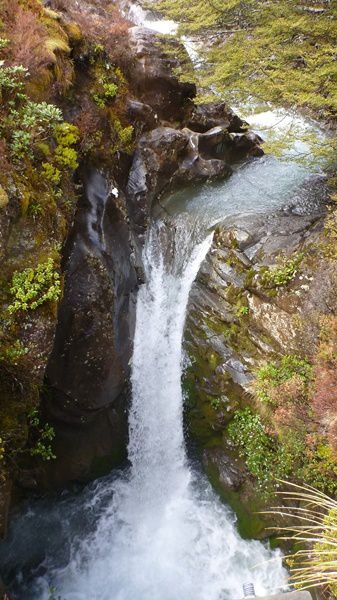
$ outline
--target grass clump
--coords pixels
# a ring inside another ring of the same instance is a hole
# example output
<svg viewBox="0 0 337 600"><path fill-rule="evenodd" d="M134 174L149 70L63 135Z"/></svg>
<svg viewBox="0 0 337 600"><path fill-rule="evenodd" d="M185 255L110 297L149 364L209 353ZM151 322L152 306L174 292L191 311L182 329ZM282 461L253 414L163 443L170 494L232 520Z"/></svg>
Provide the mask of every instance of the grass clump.
<svg viewBox="0 0 337 600"><path fill-rule="evenodd" d="M297 588L307 589L321 587L335 597L337 593L337 504L336 500L311 486L281 481L287 488L280 493L288 506L276 506L267 513L289 520L290 524L283 527L283 535L278 539L290 541L301 548L285 558L291 571L290 582Z"/></svg>

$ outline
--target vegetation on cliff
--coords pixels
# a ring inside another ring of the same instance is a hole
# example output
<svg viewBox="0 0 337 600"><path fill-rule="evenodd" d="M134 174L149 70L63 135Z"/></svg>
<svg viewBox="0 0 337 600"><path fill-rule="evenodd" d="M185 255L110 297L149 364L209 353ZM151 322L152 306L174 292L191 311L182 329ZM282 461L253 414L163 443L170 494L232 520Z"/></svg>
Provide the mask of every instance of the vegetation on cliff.
<svg viewBox="0 0 337 600"><path fill-rule="evenodd" d="M0 167L0 255L1 267L0 290L0 452L1 486L6 486L7 472L15 470L19 455L23 456L29 437L29 453L45 460L52 459L53 428L41 421L37 411L45 367L52 345L58 303L62 295L63 280L60 272L61 252L75 212L79 188L73 175L82 161L87 160L113 165L116 152L132 152L133 129L126 117L126 99L130 86L122 70L126 60L125 45L126 24L114 6L106 2L109 18L94 19L85 4L79 12L75 2L54 2L52 8L45 8L40 0L2 0L0 7Z"/></svg>

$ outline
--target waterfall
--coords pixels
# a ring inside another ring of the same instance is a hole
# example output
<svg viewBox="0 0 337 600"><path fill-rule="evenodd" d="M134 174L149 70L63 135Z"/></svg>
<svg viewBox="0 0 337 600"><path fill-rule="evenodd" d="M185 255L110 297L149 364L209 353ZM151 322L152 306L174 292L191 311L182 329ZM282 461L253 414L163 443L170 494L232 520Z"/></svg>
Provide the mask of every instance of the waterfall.
<svg viewBox="0 0 337 600"><path fill-rule="evenodd" d="M21 586L24 600L49 600L51 585L63 600L233 600L242 596L242 583L253 581L258 594L276 591L287 583L279 551L273 552L260 542L242 540L235 527L235 516L218 499L204 475L190 464L185 451L183 431L183 399L181 385L183 332L190 289L212 240L201 219L185 213L164 222L155 222L150 230L144 251L145 281L138 295L132 375L132 404L130 412L129 471L99 481L88 495L70 504L59 505L54 520L49 509L46 525L60 524L71 515L86 515L89 521L94 518L94 527L88 532L73 519L72 526L66 523L65 531L73 530L68 552L57 558L50 551L30 586Z"/></svg>

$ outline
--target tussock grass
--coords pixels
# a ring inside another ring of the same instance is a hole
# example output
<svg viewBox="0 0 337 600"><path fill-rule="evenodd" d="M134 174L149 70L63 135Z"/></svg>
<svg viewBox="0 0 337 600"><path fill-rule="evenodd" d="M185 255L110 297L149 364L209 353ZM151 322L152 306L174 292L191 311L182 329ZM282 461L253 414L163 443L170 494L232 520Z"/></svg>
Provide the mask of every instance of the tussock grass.
<svg viewBox="0 0 337 600"><path fill-rule="evenodd" d="M280 516L289 520L291 524L282 528L284 534L277 537L281 540L290 541L299 545L299 549L286 557L287 562L290 567L290 582L293 586L305 589L322 586L328 586L335 595L337 591L337 501L320 491L308 485L301 485L283 481L279 482L287 488L279 493L289 506L276 506L265 513Z"/></svg>

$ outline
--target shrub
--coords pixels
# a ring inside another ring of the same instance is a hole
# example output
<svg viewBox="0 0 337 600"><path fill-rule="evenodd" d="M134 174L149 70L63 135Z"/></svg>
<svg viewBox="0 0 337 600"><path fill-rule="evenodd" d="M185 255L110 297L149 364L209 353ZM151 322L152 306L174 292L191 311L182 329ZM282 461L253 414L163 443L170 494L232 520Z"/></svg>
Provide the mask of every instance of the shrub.
<svg viewBox="0 0 337 600"><path fill-rule="evenodd" d="M114 83L109 82L102 80L104 81L100 81L100 86L101 88L99 92L94 94L93 98L95 102L99 108L104 108L108 102L116 98L118 90L118 86Z"/></svg>
<svg viewBox="0 0 337 600"><path fill-rule="evenodd" d="M264 487L269 485L275 475L281 473L283 477L287 474L280 467L280 458L277 453L277 445L273 439L268 435L265 427L259 415L253 413L249 407L236 412L233 419L228 427L228 435L231 442L238 448L240 456L245 459L246 464L250 472L256 479L260 487Z"/></svg>
<svg viewBox="0 0 337 600"><path fill-rule="evenodd" d="M31 456L37 456L41 458L45 461L49 461L56 458L55 454L53 452L51 443L55 437L55 433L54 428L47 423L42 425L40 419L39 415L37 410L35 408L28 416L28 421L30 426L34 433L34 436L37 438L34 447L30 449Z"/></svg>
<svg viewBox="0 0 337 600"><path fill-rule="evenodd" d="M5 7L7 8L7 33L10 39L9 59L13 65L21 65L25 67L30 74L35 76L41 69L47 67L50 63L50 56L46 48L46 43L48 38L48 34L46 29L39 19L38 15L28 8L21 6L17 0L4 0Z"/></svg>
<svg viewBox="0 0 337 600"><path fill-rule="evenodd" d="M284 479L291 475L294 479L305 481L324 492L337 493L337 466L331 451L324 438L318 435L307 435L302 431L296 432L290 426L282 440L271 434L259 415L253 412L250 407L236 412L233 419L229 425L227 431L230 440L238 450L241 457L245 460L248 470L256 480L259 487L269 493L275 486L275 479L279 478Z"/></svg>
<svg viewBox="0 0 337 600"><path fill-rule="evenodd" d="M307 361L296 356L290 355L286 355L277 363L271 363L260 368L256 371L256 379L253 385L253 389L256 396L260 401L273 405L282 404L282 401L291 402L292 397L294 401L303 400L307 391L307 388L312 376L312 367Z"/></svg>
<svg viewBox="0 0 337 600"><path fill-rule="evenodd" d="M53 259L49 258L46 262L39 264L36 269L28 268L21 272L17 271L13 274L12 285L10 291L14 301L8 307L8 313L13 314L20 311L34 310L46 302L57 302L61 295L61 285L59 273L55 270Z"/></svg>
<svg viewBox="0 0 337 600"><path fill-rule="evenodd" d="M269 268L263 271L261 278L262 285L269 287L282 287L284 286L294 279L298 272L301 263L303 260L304 256L302 253L290 258L283 256L279 257L279 265L271 268Z"/></svg>

